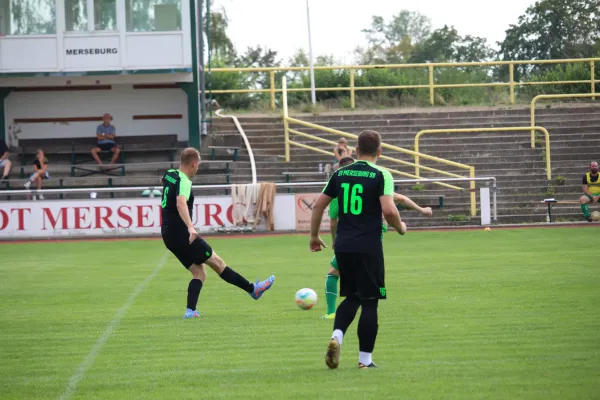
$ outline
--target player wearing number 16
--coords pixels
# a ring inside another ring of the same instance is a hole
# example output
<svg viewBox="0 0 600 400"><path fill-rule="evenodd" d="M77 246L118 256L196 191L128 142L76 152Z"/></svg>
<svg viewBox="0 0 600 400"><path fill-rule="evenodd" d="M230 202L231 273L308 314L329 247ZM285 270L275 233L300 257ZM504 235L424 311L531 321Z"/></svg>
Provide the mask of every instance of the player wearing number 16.
<svg viewBox="0 0 600 400"><path fill-rule="evenodd" d="M357 149L358 161L335 172L314 205L311 222L310 251L320 251L325 245L319 236L319 231L324 210L333 199L337 199L339 210L337 232L334 247L340 275L340 296L345 298L338 307L335 318L332 337L329 342L325 360L328 368L338 368L342 341L347 329L354 319L359 308L363 308L358 325L359 349L359 368L372 368L377 366L371 360L378 329L378 300L386 298L384 262L381 234L381 218L382 212L389 225L402 235L406 233L406 226L401 220L393 199L394 189L393 180L390 173L375 164L380 153L381 137L376 131L364 131L359 135Z"/></svg>
<svg viewBox="0 0 600 400"><path fill-rule="evenodd" d="M191 273L193 277L188 286L187 301L187 308L183 318L193 318L201 316L196 309L199 295L206 277L205 264L212 268L223 280L247 292L252 298L257 299L273 284L275 277L271 276L264 281L251 283L227 265L213 250L207 242L200 238L192 223L192 214L194 198L191 179L197 172L201 161L199 152L193 147L182 150L179 170L171 169L166 172L162 179L163 186L162 207L162 219L161 234L166 247L171 251L185 268Z"/></svg>

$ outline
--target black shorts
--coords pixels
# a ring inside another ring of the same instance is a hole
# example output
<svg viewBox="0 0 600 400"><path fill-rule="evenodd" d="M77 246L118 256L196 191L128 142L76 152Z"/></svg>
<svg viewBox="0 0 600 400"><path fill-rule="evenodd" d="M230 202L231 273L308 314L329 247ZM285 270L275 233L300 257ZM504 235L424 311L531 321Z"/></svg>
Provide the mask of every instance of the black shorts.
<svg viewBox="0 0 600 400"><path fill-rule="evenodd" d="M189 244L189 234L187 231L179 233L171 233L163 231L162 237L166 246L176 257L185 268L189 269L193 264L200 265L212 256L213 250L207 242L201 238L197 238L193 243Z"/></svg>
<svg viewBox="0 0 600 400"><path fill-rule="evenodd" d="M369 299L373 298L382 299L386 299L385 276L384 259L383 252L378 252L374 254L362 253L354 253L334 252L339 266L340 278L340 296L345 297L352 296L356 296L361 299Z"/></svg>
<svg viewBox="0 0 600 400"><path fill-rule="evenodd" d="M116 143L104 143L102 144L97 144L97 147L100 148L101 151L111 151L113 148L118 147Z"/></svg>

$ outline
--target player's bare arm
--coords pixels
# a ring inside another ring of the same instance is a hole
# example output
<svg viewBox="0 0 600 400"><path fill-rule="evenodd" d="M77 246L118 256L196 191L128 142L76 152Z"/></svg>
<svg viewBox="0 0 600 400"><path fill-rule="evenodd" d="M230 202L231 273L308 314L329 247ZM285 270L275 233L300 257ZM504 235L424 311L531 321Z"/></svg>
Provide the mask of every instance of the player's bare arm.
<svg viewBox="0 0 600 400"><path fill-rule="evenodd" d="M320 237L319 234L320 227L322 220L323 214L326 208L331 202L332 198L322 193L318 198L313 208L311 219L310 240L310 250L314 252L323 250L321 249L327 247Z"/></svg>
<svg viewBox="0 0 600 400"><path fill-rule="evenodd" d="M420 207L408 197L398 193L394 193L394 203L398 204L399 203L403 204L406 208L410 209L415 210L422 214L422 215L431 217L433 213L431 207Z"/></svg>
<svg viewBox="0 0 600 400"><path fill-rule="evenodd" d="M386 222L402 235L403 235L407 232L407 228L405 223L401 221L400 213L398 211L395 205L393 196L383 195L380 199L382 210Z"/></svg>
<svg viewBox="0 0 600 400"><path fill-rule="evenodd" d="M188 231L190 235L189 240L190 244L198 238L198 234L194 227L189 214L189 210L187 206L187 200L185 196L177 196L177 207L178 213L181 218L184 222L187 227L188 227Z"/></svg>

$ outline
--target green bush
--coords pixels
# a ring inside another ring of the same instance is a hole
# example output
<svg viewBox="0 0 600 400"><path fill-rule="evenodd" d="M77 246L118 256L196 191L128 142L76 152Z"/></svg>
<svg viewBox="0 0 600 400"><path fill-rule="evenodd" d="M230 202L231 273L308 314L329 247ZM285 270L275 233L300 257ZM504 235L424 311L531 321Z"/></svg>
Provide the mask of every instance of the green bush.
<svg viewBox="0 0 600 400"><path fill-rule="evenodd" d="M448 221L451 222L462 222L469 221L470 219L470 217L466 215L448 215Z"/></svg>
<svg viewBox="0 0 600 400"><path fill-rule="evenodd" d="M356 108L380 109L390 107L420 107L429 105L429 89L425 88L414 88L373 90L355 90ZM355 87L377 87L427 85L429 81L429 75L426 68L375 68L355 71ZM492 105L509 103L509 92L507 87L435 88L435 104L439 106L450 105ZM458 85L480 83L492 83L499 80L507 82L507 77L499 78L502 67L445 67L435 69L435 82L439 85ZM589 63L575 63L547 68L539 72L531 72L521 79L528 81L541 82L584 80L590 79ZM214 90L245 89L264 86L265 79L252 80L247 73L211 73L209 86ZM528 101L537 94L574 93L585 93L590 91L590 84L562 85L529 85L515 88L519 101ZM247 94L231 94L214 96L223 107L234 109L259 109L269 102L269 93L251 93ZM317 88L348 88L350 84L350 70L315 70L315 83ZM351 108L349 90L338 91L318 91L317 100L326 108ZM288 89L310 88L310 75L308 71L288 72ZM302 108L304 104L310 103L310 91L301 92L288 92L288 102L291 107ZM221 59L214 59L212 67L225 67L228 63ZM276 84L280 88L280 80L283 73L276 73ZM596 69L596 79L600 79L600 65Z"/></svg>
<svg viewBox="0 0 600 400"><path fill-rule="evenodd" d="M588 63L574 63L576 64L558 65L545 71L529 76L526 80L534 82L574 81L579 80L590 80L590 67ZM590 83L583 83L581 84L570 84L554 85L550 84L540 85L529 85L521 91L523 94L529 97L534 97L541 94L565 94L590 93ZM596 68L595 75L595 79L600 79L600 72Z"/></svg>

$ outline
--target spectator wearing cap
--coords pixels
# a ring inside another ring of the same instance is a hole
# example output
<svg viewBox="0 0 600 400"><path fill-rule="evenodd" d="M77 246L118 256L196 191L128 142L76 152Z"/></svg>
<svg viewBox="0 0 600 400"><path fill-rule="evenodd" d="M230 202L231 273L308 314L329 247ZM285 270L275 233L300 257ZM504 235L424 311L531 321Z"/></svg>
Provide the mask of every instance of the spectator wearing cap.
<svg viewBox="0 0 600 400"><path fill-rule="evenodd" d="M120 154L120 149L116 142L116 128L111 124L113 117L107 113L103 115L103 123L97 127L96 131L97 139L97 145L91 151L91 155L98 164L103 165L99 155L100 152L112 151L113 156L110 164L115 164Z"/></svg>

